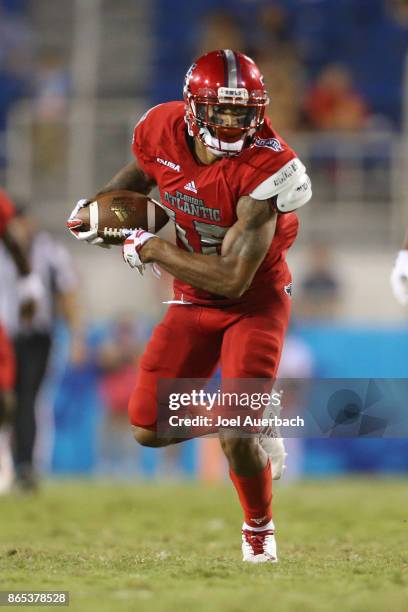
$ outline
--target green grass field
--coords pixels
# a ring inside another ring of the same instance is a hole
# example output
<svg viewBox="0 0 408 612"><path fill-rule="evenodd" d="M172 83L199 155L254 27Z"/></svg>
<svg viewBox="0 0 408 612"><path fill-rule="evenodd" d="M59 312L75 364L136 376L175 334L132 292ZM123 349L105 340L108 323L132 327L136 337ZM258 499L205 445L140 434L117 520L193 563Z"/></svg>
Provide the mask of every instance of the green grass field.
<svg viewBox="0 0 408 612"><path fill-rule="evenodd" d="M38 496L15 495L0 499L0 589L68 590L72 593L70 609L79 610L220 611L326 611L330 610L372 612L377 610L395 612L408 610L408 488L405 482L373 480L305 482L306 483L275 487L275 517L281 562L277 565L247 566L240 562L240 511L230 485L212 487L195 484L104 484L91 482L47 484Z"/></svg>

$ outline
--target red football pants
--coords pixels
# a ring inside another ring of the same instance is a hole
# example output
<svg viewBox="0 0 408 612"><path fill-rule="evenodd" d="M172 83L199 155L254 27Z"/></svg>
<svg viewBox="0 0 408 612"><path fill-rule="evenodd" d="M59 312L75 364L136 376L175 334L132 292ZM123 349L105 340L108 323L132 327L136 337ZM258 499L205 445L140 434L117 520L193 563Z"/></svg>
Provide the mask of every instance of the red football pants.
<svg viewBox="0 0 408 612"><path fill-rule="evenodd" d="M10 390L14 388L15 378L15 362L14 351L10 341L3 327L0 324L0 390Z"/></svg>
<svg viewBox="0 0 408 612"><path fill-rule="evenodd" d="M220 361L222 378L275 378L278 367L284 338L290 315L290 298L284 290L287 279L268 291L267 301L223 308L194 305L171 305L161 323L156 327L141 359L135 388L129 401L129 417L132 425L152 430L156 430L157 412L157 381L164 378L210 378Z"/></svg>

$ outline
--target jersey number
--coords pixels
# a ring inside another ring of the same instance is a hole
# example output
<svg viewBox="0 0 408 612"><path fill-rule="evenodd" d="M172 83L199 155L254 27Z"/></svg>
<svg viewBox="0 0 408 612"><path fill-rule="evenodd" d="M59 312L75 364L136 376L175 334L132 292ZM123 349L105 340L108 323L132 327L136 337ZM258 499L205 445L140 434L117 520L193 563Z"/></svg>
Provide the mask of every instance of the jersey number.
<svg viewBox="0 0 408 612"><path fill-rule="evenodd" d="M201 254L217 254L222 243L224 237L229 228L221 227L217 225L204 223L199 221L193 221L194 228L200 238ZM175 211L167 210L166 211L170 218L175 224L176 231L177 235L188 251L194 252L194 249L189 242L188 237L188 230L184 229L177 223Z"/></svg>

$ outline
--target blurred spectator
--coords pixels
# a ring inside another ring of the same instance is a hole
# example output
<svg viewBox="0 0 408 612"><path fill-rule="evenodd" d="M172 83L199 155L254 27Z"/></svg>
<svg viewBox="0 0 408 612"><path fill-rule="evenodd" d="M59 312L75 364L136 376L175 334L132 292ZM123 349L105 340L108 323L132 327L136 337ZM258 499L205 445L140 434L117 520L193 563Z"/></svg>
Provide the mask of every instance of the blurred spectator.
<svg viewBox="0 0 408 612"><path fill-rule="evenodd" d="M281 52L285 49L290 52L294 50L294 44L290 20L290 16L286 8L281 4L274 2L269 2L260 8L257 17L257 41L255 47L255 51L254 55L256 55L256 49L261 50L265 52L272 53L277 49Z"/></svg>
<svg viewBox="0 0 408 612"><path fill-rule="evenodd" d="M277 131L285 134L296 129L298 126L301 108L299 91L302 87L302 70L291 39L288 14L282 5L275 3L263 5L255 17L254 24L255 37L252 32L246 31L235 14L219 10L208 14L204 22L204 28L197 53L204 53L215 49L230 48L248 54L255 59L264 75L271 99L271 103L267 111Z"/></svg>
<svg viewBox="0 0 408 612"><path fill-rule="evenodd" d="M51 48L43 50L40 54L35 76L34 91L34 106L37 118L49 121L62 119L67 109L68 99L70 92L70 81L69 72L65 61L59 50Z"/></svg>
<svg viewBox="0 0 408 612"><path fill-rule="evenodd" d="M112 324L109 336L98 350L98 362L102 371L99 385L100 393L105 409L105 417L103 427L102 447L101 452L104 471L129 473L131 466L135 465L136 449L130 429L127 410L129 398L135 385L139 357L144 349L139 328L133 318L123 316Z"/></svg>
<svg viewBox="0 0 408 612"><path fill-rule="evenodd" d="M110 336L102 345L99 351L98 361L105 374L101 382L101 394L108 409L113 415L126 415L127 423L127 410L128 400L134 385L136 371L139 357L143 349L135 322L130 317L123 317L114 322Z"/></svg>
<svg viewBox="0 0 408 612"><path fill-rule="evenodd" d="M256 36L252 39L254 59L258 64L263 74L270 97L270 104L267 108L267 113L270 118L275 129L285 137L290 132L296 130L299 126L301 114L301 102L303 87L304 70L299 60L296 45L293 39L290 14L285 6L278 2L272 1L260 6L257 16L257 23Z"/></svg>
<svg viewBox="0 0 408 612"><path fill-rule="evenodd" d="M122 316L111 324L108 336L98 349L96 355L96 360L100 371L99 386L99 392L105 408L105 416L102 428L101 471L106 474L124 477L134 474L140 452L135 443L132 435L128 417L128 402L135 385L139 359L144 350L145 340L145 327L135 320L133 316ZM163 449L159 468L161 476L170 477L178 476L180 469L180 447L173 446Z"/></svg>
<svg viewBox="0 0 408 612"><path fill-rule="evenodd" d="M80 348L76 355L69 355L67 331L65 325L57 325L55 339L55 352L53 352L53 381L54 391L52 399L53 433L49 459L51 471L56 474L89 474L94 470L98 449L99 428L101 420L101 403L98 391L98 387L101 375L98 358L100 347L106 336L106 330L97 325L84 325L84 338Z"/></svg>
<svg viewBox="0 0 408 612"><path fill-rule="evenodd" d="M41 279L45 290L39 301L32 322L20 321L18 315L17 273L15 265L5 250L0 251L0 266L2 273L0 280L3 296L2 315L6 328L13 339L16 356L16 404L14 424L14 448L17 483L26 490L34 489L37 485L33 465L33 455L36 436L36 426L35 407L37 396L46 373L52 340L56 313L63 316L70 328L72 335L71 353L74 359L82 359L82 333L77 291L77 279L72 260L65 248L46 232L38 230L34 220L21 210L18 218L20 237L26 247L33 270Z"/></svg>
<svg viewBox="0 0 408 612"><path fill-rule="evenodd" d="M31 34L26 22L21 16L8 13L0 6L0 131L4 130L9 110L14 102L29 92L29 81L31 74L32 63L31 60Z"/></svg>
<svg viewBox="0 0 408 612"><path fill-rule="evenodd" d="M315 242L310 245L306 260L305 273L301 282L296 303L296 313L299 318L310 319L320 319L333 320L338 315L341 303L341 285L333 263L331 254L327 246L321 242Z"/></svg>
<svg viewBox="0 0 408 612"><path fill-rule="evenodd" d="M306 95L305 108L306 117L312 127L318 130L337 131L356 131L364 128L366 124L368 113L367 105L361 96L355 91L349 70L344 65L332 64L323 69L315 83Z"/></svg>
<svg viewBox="0 0 408 612"><path fill-rule="evenodd" d="M57 171L61 171L65 161L66 143L67 136L66 131L66 116L70 91L70 78L66 63L58 50L50 48L42 51L40 55L34 81L34 112L35 116L34 129L34 144L36 151L35 161L39 172L46 173Z"/></svg>
<svg viewBox="0 0 408 612"><path fill-rule="evenodd" d="M32 65L31 56L32 38L30 30L24 17L7 12L0 6L0 70L13 72L17 76L25 78L29 76Z"/></svg>
<svg viewBox="0 0 408 612"><path fill-rule="evenodd" d="M197 51L197 55L218 49L234 49L245 53L245 42L242 30L239 23L232 14L220 11L210 13L206 16L203 22L203 29Z"/></svg>
<svg viewBox="0 0 408 612"><path fill-rule="evenodd" d="M408 4L407 0L386 0L388 9L393 19L394 19L402 26L408 28Z"/></svg>
<svg viewBox="0 0 408 612"><path fill-rule="evenodd" d="M295 53L284 46L281 50L277 49L272 53L258 54L255 58L263 74L270 98L270 103L267 109L267 114L270 118L275 129L285 138L289 132L296 130L299 125L301 114L301 102L303 86L303 77L302 68Z"/></svg>

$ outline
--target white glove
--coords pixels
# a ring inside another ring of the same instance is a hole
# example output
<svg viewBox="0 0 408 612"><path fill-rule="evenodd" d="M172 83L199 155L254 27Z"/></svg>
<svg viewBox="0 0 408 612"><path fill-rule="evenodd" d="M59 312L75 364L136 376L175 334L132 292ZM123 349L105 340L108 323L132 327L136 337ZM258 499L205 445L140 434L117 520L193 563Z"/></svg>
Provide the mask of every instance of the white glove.
<svg viewBox="0 0 408 612"><path fill-rule="evenodd" d="M408 250L401 250L398 254L390 278L392 290L397 301L402 305L408 305Z"/></svg>
<svg viewBox="0 0 408 612"><path fill-rule="evenodd" d="M45 293L44 286L39 276L33 272L28 275L19 278L18 285L18 295L20 303L24 303L30 301L37 302L42 299Z"/></svg>
<svg viewBox="0 0 408 612"><path fill-rule="evenodd" d="M99 246L103 248L111 248L111 245L105 244L102 238L97 236L97 228L94 228L87 231L78 231L82 224L82 221L76 217L79 210L89 205L90 201L86 199L80 199L77 203L70 215L67 221L67 225L69 230L74 237L81 241L85 241L90 244Z"/></svg>
<svg viewBox="0 0 408 612"><path fill-rule="evenodd" d="M122 248L123 260L132 268L137 268L140 274L143 275L145 267L139 256L139 251L146 242L152 238L155 238L155 235L142 229L136 229L125 240ZM153 264L153 270L157 276L158 269L155 270Z"/></svg>

